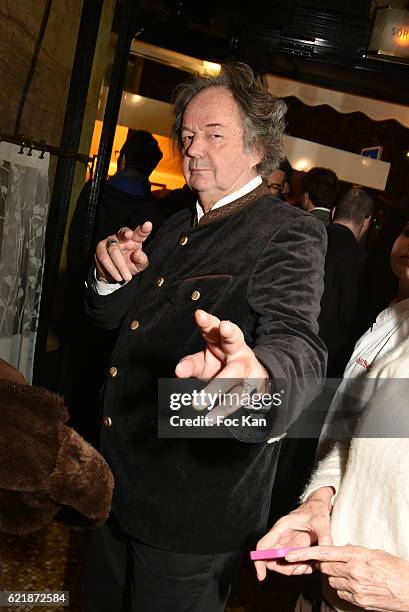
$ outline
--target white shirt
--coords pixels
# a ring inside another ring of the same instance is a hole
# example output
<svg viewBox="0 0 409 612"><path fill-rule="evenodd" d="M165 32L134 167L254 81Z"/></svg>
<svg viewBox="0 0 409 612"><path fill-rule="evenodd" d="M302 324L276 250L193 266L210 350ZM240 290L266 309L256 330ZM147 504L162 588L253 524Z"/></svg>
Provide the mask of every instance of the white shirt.
<svg viewBox="0 0 409 612"><path fill-rule="evenodd" d="M262 179L260 175L257 175L242 187L238 190L232 193L225 196L219 200L212 206L211 211L221 207L242 197L246 195L252 191L262 183ZM198 200L196 204L197 218L198 223L205 214Z"/></svg>
<svg viewBox="0 0 409 612"><path fill-rule="evenodd" d="M328 212L330 212L330 209L326 207L318 206L317 206L312 209L313 210L320 210Z"/></svg>
<svg viewBox="0 0 409 612"><path fill-rule="evenodd" d="M257 175L238 190L220 199L212 206L211 210L214 210L234 201L246 195L252 191L262 183L262 179L260 175ZM101 295L109 295L121 287L125 283L109 283L98 280L95 275L95 286L97 293ZM198 223L205 214L198 200L196 204L197 218Z"/></svg>
<svg viewBox="0 0 409 612"><path fill-rule="evenodd" d="M331 412L341 396L348 393L349 380L373 375L367 371L374 361L378 360L401 345L404 340L409 338L409 299L405 299L389 307L380 313L371 328L357 341L352 355L345 369L342 381L335 395L331 405ZM302 499L306 500L311 493L319 488L326 486L331 486L338 491L342 475L341 465L346 462L348 452L349 440L345 450L345 444L337 445L337 450L332 451L339 456L335 459L334 472L330 466L329 455L319 463L317 468L312 475L310 482L305 491ZM341 446L343 452L347 453L345 457L340 461ZM330 468L328 473L326 467ZM371 387L372 392L375 387Z"/></svg>
<svg viewBox="0 0 409 612"><path fill-rule="evenodd" d="M348 543L386 551L409 561L409 494L407 484L409 480L409 438L375 438L359 436L350 440L338 440L315 470L303 497L304 501L313 491L325 486L333 486L337 494L333 498L333 509L331 515L331 533L334 545L341 546ZM399 397L396 402L391 398L377 406L373 402L382 393L394 391L394 387L382 385L386 378L406 378L409 374L409 298L391 306L381 313L372 327L359 339L343 376L354 378L361 376L371 366L367 376L376 379L376 392L369 398L358 426L372 423L378 409L383 411L387 418L396 420L396 413L406 409L406 398ZM347 604L340 601L324 580L323 584L325 596L334 609L343 612L349 609ZM346 377L339 388L343 392L348 381Z"/></svg>

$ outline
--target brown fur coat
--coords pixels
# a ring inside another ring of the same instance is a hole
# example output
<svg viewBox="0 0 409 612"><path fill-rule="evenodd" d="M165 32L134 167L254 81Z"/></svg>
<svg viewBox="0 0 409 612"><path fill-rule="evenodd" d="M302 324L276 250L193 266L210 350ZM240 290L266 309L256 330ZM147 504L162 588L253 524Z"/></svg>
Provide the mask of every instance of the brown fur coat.
<svg viewBox="0 0 409 612"><path fill-rule="evenodd" d="M39 529L47 524L64 505L72 508L87 518L90 525L97 526L105 521L110 511L113 483L112 473L102 456L73 430L65 424L68 419L68 414L61 397L45 390L27 385L19 372L0 359L0 533L26 534Z"/></svg>

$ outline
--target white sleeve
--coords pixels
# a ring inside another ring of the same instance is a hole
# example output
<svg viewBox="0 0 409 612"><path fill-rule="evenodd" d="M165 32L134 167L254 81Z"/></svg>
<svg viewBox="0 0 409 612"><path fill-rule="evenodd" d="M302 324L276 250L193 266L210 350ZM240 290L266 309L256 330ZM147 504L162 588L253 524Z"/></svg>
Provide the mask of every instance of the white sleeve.
<svg viewBox="0 0 409 612"><path fill-rule="evenodd" d="M125 283L108 283L107 281L97 280L96 270L95 268L94 273L95 282L93 284L95 289L98 294L103 296L108 295L121 288ZM85 283L87 288L89 286Z"/></svg>
<svg viewBox="0 0 409 612"><path fill-rule="evenodd" d="M309 496L315 491L323 487L332 486L336 492L330 501L333 502L339 490L340 484L344 474L348 458L350 445L350 440L335 441L328 453L318 464L301 498L302 502L306 501Z"/></svg>

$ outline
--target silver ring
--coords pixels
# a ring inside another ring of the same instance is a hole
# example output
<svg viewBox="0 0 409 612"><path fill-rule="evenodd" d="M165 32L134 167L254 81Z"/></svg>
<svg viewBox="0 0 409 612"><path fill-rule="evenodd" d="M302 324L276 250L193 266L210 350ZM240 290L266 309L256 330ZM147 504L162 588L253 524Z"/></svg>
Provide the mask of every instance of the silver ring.
<svg viewBox="0 0 409 612"><path fill-rule="evenodd" d="M114 239L111 239L107 241L107 245L119 244L118 240Z"/></svg>

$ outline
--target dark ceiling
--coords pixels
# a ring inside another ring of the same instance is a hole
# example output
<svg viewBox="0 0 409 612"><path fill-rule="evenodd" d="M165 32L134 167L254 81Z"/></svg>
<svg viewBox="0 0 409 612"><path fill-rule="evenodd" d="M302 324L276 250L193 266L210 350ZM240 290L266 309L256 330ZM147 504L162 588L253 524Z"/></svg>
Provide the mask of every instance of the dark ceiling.
<svg viewBox="0 0 409 612"><path fill-rule="evenodd" d="M405 104L409 104L409 65L365 57L372 25L371 10L371 0L272 0L268 1L256 0L242 4L232 0L208 0L204 3L190 0L141 0L138 4L137 24L136 29L140 40L190 55L219 62L234 57L247 62L259 73L268 72L319 85Z"/></svg>

